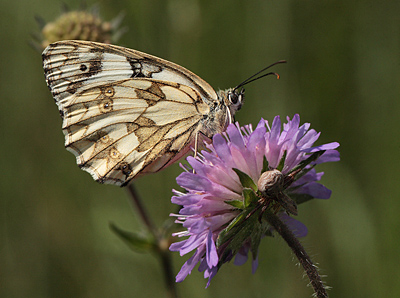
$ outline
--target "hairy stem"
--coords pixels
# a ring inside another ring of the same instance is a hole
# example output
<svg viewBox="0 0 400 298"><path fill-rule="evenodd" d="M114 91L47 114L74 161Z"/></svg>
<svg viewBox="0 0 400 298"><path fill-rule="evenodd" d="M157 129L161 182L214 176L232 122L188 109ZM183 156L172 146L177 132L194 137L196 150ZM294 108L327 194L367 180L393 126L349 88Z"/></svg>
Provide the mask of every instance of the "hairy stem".
<svg viewBox="0 0 400 298"><path fill-rule="evenodd" d="M303 267L308 277L313 288L315 293L315 297L322 298L328 297L325 287L323 283L316 267L312 262L311 258L308 255L304 248L299 241L284 223L273 213L267 210L264 215L269 224L274 228L287 243L294 253Z"/></svg>
<svg viewBox="0 0 400 298"><path fill-rule="evenodd" d="M171 255L169 251L164 249L165 250L159 251L159 255L163 271L163 273L168 293L168 296L172 298L178 298L178 294L177 294L175 278L171 259Z"/></svg>

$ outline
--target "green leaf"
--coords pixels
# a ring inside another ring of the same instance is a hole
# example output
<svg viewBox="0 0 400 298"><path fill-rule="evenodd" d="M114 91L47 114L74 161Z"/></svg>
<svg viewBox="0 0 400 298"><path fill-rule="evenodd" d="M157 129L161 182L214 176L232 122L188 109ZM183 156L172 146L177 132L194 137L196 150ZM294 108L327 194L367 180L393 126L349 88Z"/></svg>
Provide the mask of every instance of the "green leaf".
<svg viewBox="0 0 400 298"><path fill-rule="evenodd" d="M267 222L263 221L262 221L258 228L253 231L251 237L251 250L253 257L253 259L256 259L258 251L258 248L260 244L262 236L266 234L267 231L270 226Z"/></svg>
<svg viewBox="0 0 400 298"><path fill-rule="evenodd" d="M257 191L257 187L253 180L245 173L235 168L233 168L233 169L238 176L243 187L246 188L250 188L254 190L255 191Z"/></svg>
<svg viewBox="0 0 400 298"><path fill-rule="evenodd" d="M237 224L224 234L220 234L218 238L220 244L218 247L224 244L226 245L225 250L224 248L223 253L221 256L221 262L223 262L231 256L236 254L250 236L252 231L258 223L255 221L253 216L250 217L243 221L239 224ZM222 238L219 240L220 236Z"/></svg>
<svg viewBox="0 0 400 298"><path fill-rule="evenodd" d="M246 208L248 207L253 203L257 202L259 198L258 197L254 192L252 189L246 188L243 191L244 203L244 207ZM243 207L242 209L244 209Z"/></svg>
<svg viewBox="0 0 400 298"><path fill-rule="evenodd" d="M136 252L142 253L154 251L156 249L156 245L153 237L149 235L145 235L137 233L131 232L126 231L121 229L112 223L110 223L110 229L122 240L127 244L130 249Z"/></svg>
<svg viewBox="0 0 400 298"><path fill-rule="evenodd" d="M276 169L282 172L284 165L287 154L287 151L285 150L283 155Z"/></svg>
<svg viewBox="0 0 400 298"><path fill-rule="evenodd" d="M269 170L269 164L267 160L265 155L264 154L263 161L263 167L261 173L263 173Z"/></svg>
<svg viewBox="0 0 400 298"><path fill-rule="evenodd" d="M260 222L259 219L260 209L259 209L248 217L249 213L255 210L253 205L251 208L247 208L232 221L231 224L220 233L217 239L217 247L224 247L223 252L220 258L220 264L230 260L231 257L237 253L244 244L250 241L251 246L251 250L254 256L256 256L261 239L266 232L269 225L264 222Z"/></svg>
<svg viewBox="0 0 400 298"><path fill-rule="evenodd" d="M238 209L244 209L244 205L243 201L237 200L228 200L224 201L224 202Z"/></svg>
<svg viewBox="0 0 400 298"><path fill-rule="evenodd" d="M319 158L325 151L326 150L321 150L323 151L318 151L312 154L306 159L302 161L287 174L289 174L300 169L302 170L308 165ZM295 180L296 180L306 173L299 173L300 176L296 175Z"/></svg>
<svg viewBox="0 0 400 298"><path fill-rule="evenodd" d="M261 241L262 235L262 231L261 224L259 224L253 230L251 234L251 251L254 259L257 257L258 249L259 246Z"/></svg>
<svg viewBox="0 0 400 298"><path fill-rule="evenodd" d="M235 230L233 229L244 219L247 214L246 212L241 212L239 215L234 218L226 228L222 230L218 236L216 243L218 247L219 246L221 245L225 242L231 237L235 235L234 234L231 230Z"/></svg>
<svg viewBox="0 0 400 298"><path fill-rule="evenodd" d="M314 165L306 169L303 168L302 170L293 176L293 181L295 181L299 179L306 174L316 166ZM290 171L290 173L293 173L293 171ZM297 188L301 187L299 186L295 187ZM295 168L299 169L298 167Z"/></svg>

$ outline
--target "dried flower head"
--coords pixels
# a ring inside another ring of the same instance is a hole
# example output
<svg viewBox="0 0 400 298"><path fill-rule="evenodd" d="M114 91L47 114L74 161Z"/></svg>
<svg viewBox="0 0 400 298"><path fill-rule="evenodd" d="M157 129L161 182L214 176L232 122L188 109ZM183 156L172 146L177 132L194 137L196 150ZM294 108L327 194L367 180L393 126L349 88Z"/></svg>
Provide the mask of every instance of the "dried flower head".
<svg viewBox="0 0 400 298"><path fill-rule="evenodd" d="M75 10L69 11L66 7L65 10L55 21L47 23L39 17L36 18L42 33L35 38L39 41L34 45L42 51L45 48L51 43L62 40L81 40L94 41L106 43L116 42L126 29L119 28L121 22L123 18L123 14L119 15L111 21L103 21L99 15L97 7L94 7L88 10Z"/></svg>

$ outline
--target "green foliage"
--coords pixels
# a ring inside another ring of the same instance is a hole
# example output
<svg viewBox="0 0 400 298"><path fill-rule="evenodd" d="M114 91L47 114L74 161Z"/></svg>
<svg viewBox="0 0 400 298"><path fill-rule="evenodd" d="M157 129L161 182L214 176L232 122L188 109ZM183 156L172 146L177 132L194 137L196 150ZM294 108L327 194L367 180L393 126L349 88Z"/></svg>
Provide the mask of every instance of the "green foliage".
<svg viewBox="0 0 400 298"><path fill-rule="evenodd" d="M255 191L257 191L257 186L253 180L245 173L240 171L240 170L233 168L235 169L233 169L238 176L240 180L242 186L246 188L249 188Z"/></svg>
<svg viewBox="0 0 400 298"><path fill-rule="evenodd" d="M144 253L154 251L157 247L155 240L150 234L146 233L128 232L118 227L114 224L110 222L110 229L122 240L127 244L129 248L136 252L140 253Z"/></svg>
<svg viewBox="0 0 400 298"><path fill-rule="evenodd" d="M261 239L268 229L269 225L263 221L259 220L260 209L253 213L254 209L252 206L251 208L247 208L238 215L219 235L217 242L217 247L221 246L225 247L224 253L220 257L220 263L222 264L229 260L231 255L235 255L244 244L249 241L251 243L253 258L256 258L258 249Z"/></svg>

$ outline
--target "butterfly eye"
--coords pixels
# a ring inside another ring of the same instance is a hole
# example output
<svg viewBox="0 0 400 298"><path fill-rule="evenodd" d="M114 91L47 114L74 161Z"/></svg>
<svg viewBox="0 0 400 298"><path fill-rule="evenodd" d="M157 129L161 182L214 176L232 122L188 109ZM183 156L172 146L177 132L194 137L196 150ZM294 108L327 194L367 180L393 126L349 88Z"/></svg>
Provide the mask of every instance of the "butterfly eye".
<svg viewBox="0 0 400 298"><path fill-rule="evenodd" d="M238 108L236 109L240 109L241 106L243 101L244 93L244 89L242 89L238 94L235 90L228 93L228 98L230 103L235 106Z"/></svg>
<svg viewBox="0 0 400 298"><path fill-rule="evenodd" d="M231 103L235 105L236 105L239 100L238 95L238 94L234 92L230 92L228 95L228 98Z"/></svg>

